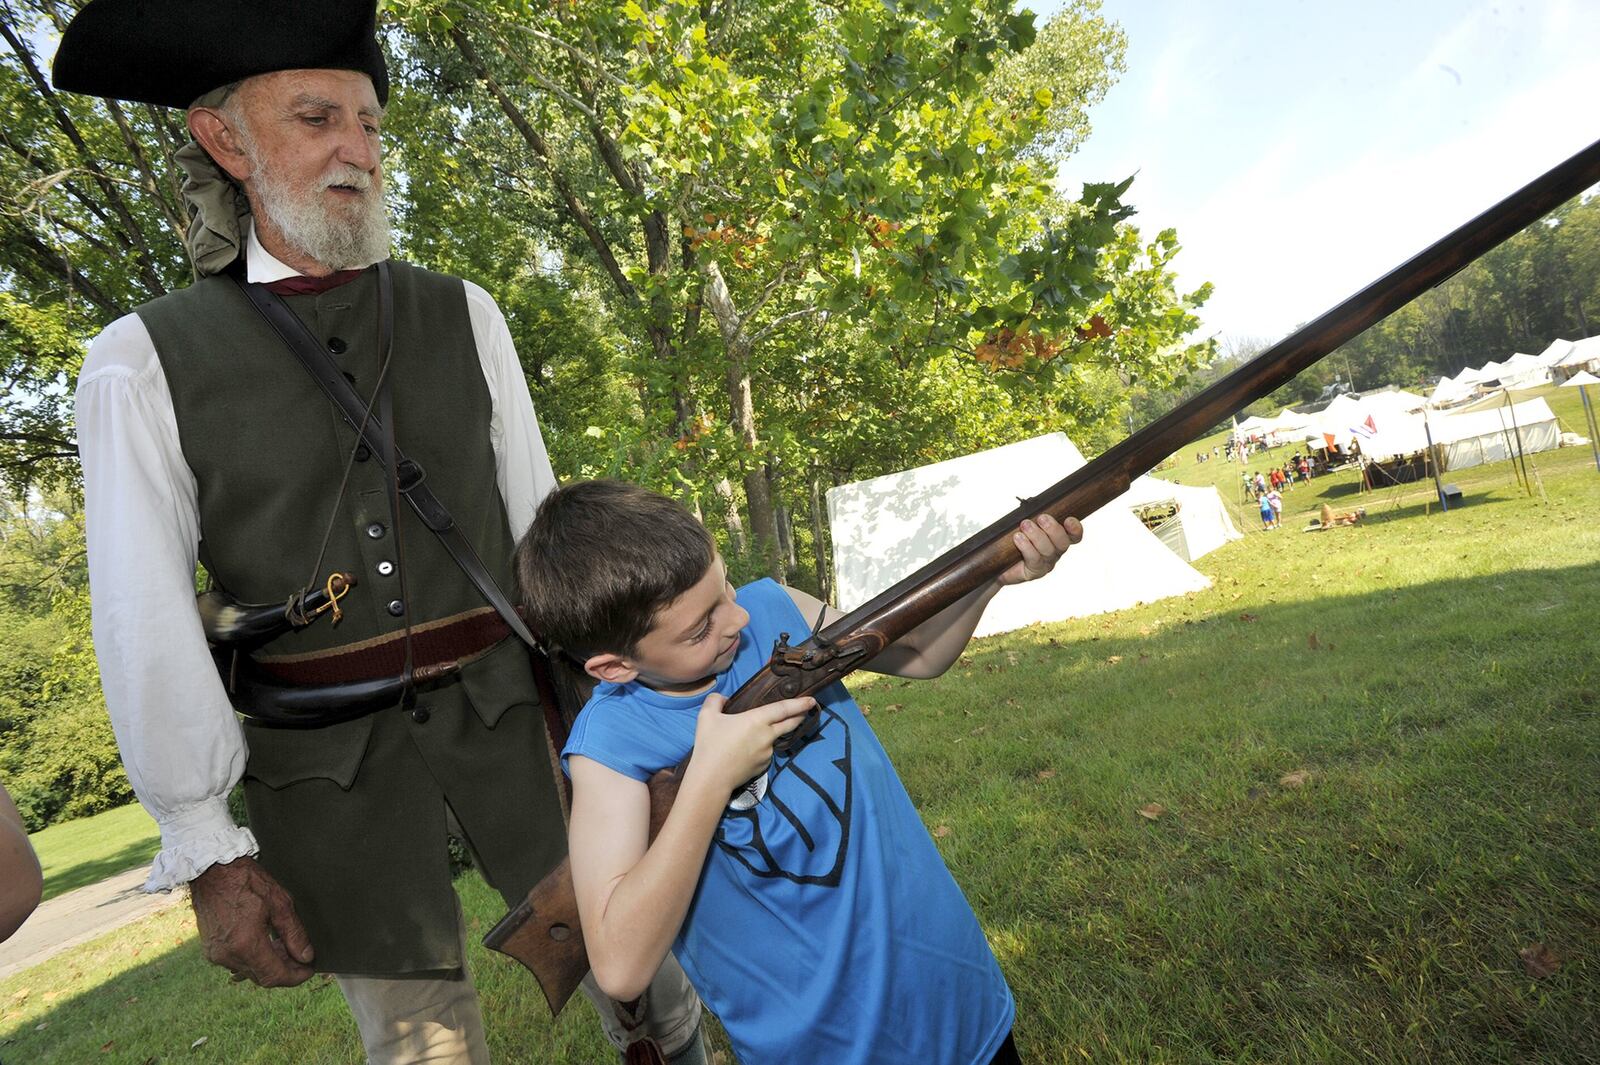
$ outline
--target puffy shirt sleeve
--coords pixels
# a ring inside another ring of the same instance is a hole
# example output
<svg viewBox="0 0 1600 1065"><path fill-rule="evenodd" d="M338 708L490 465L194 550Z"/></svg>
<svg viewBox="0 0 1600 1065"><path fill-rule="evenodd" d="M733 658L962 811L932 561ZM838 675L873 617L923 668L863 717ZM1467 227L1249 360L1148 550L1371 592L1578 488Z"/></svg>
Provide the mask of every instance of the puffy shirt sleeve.
<svg viewBox="0 0 1600 1065"><path fill-rule="evenodd" d="M188 882L213 864L257 852L253 835L232 823L226 797L243 772L246 756L241 730L211 660L195 605L195 576L199 527L195 480L182 454L169 392L149 335L136 315L117 320L90 346L76 392L76 418L84 480L93 639L108 711L132 788L160 827L162 843L145 889L161 892Z"/></svg>
<svg viewBox="0 0 1600 1065"><path fill-rule="evenodd" d="M497 479L513 537L519 539L531 524L538 503L557 484L534 411L531 394L502 312L485 289L467 280L465 287L470 320L484 376L492 400L491 440L497 463Z"/></svg>

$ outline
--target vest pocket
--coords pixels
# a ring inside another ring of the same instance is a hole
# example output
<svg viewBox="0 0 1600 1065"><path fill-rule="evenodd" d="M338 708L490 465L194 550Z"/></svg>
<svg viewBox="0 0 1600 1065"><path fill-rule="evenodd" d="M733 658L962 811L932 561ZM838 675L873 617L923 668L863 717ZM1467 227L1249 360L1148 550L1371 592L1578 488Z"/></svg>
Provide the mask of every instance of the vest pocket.
<svg viewBox="0 0 1600 1065"><path fill-rule="evenodd" d="M244 735L248 753L246 775L273 789L280 789L294 783L316 778L328 779L347 791L351 788L366 751L376 717L370 714L351 721L316 729L284 729L245 724Z"/></svg>
<svg viewBox="0 0 1600 1065"><path fill-rule="evenodd" d="M475 712L486 727L493 728L510 707L520 704L538 706L538 696L526 647L516 636L510 636L462 669L461 682Z"/></svg>

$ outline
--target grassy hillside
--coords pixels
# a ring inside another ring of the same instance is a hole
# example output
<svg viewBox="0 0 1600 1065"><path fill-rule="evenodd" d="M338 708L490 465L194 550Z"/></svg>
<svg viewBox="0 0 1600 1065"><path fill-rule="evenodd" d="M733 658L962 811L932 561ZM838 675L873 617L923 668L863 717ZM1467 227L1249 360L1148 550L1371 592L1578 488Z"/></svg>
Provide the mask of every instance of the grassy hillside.
<svg viewBox="0 0 1600 1065"><path fill-rule="evenodd" d="M1025 630L976 643L953 671L933 682L874 679L853 685L975 910L1018 996L1018 1041L1028 1062L1576 1062L1600 1060L1600 788L1600 639L1593 621L1600 591L1600 480L1584 448L1535 457L1544 496L1526 494L1503 464L1460 473L1466 504L1442 516L1426 488L1368 496L1369 523L1317 533L1252 533L1198 563L1215 582L1209 590L1107 616ZM0 984L0 1058L33 1063L142 1062L206 1057L231 1062L355 1062L355 1029L327 981L276 993L233 984L202 961L182 908ZM474 955L498 1062L608 1062L595 1023L580 1006L551 1028L532 980L500 957ZM1356 499L1350 478L1331 477L1290 494L1292 514ZM500 908L471 877L461 882L474 935L483 933ZM1230 463L1194 464L1192 453L1168 474L1193 484Z"/></svg>

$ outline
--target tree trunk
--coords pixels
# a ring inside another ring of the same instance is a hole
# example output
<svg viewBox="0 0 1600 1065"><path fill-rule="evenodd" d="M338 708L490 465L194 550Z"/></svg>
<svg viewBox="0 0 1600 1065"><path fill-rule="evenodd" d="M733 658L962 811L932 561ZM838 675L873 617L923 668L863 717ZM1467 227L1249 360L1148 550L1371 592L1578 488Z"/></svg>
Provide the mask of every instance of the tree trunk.
<svg viewBox="0 0 1600 1065"><path fill-rule="evenodd" d="M727 352L725 379L730 406L731 425L740 442L742 476L749 512L754 546L763 558L763 571L781 581L781 573L765 464L757 458L763 453L756 430L748 369L749 339L742 329L742 323L718 264L709 257L702 267L708 281L703 292L718 324Z"/></svg>
<svg viewBox="0 0 1600 1065"><path fill-rule="evenodd" d="M816 569L819 599L826 603L833 603L833 591L831 575L827 554L827 536L820 471L813 465L810 475L810 515L814 557Z"/></svg>
<svg viewBox="0 0 1600 1065"><path fill-rule="evenodd" d="M743 554L746 549L744 529L733 487L727 478L723 477L715 484L716 491L724 506L725 525L728 535L730 553Z"/></svg>
<svg viewBox="0 0 1600 1065"><path fill-rule="evenodd" d="M792 573L797 567L797 563L791 516L789 509L782 500L778 463L775 456L769 454L767 463L769 496L773 501L773 512L776 540L780 562L785 568L785 573Z"/></svg>

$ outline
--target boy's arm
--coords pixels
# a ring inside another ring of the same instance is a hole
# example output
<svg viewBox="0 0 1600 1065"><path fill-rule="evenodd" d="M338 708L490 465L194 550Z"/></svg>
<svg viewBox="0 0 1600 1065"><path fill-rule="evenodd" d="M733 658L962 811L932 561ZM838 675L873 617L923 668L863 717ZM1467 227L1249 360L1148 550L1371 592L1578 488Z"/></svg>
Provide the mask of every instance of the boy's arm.
<svg viewBox="0 0 1600 1065"><path fill-rule="evenodd" d="M953 664L967 645L989 601L1004 587L1036 579L1049 573L1064 552L1083 535L1081 525L1074 519L1065 526L1047 514L1023 522L1014 537L1023 559L994 580L972 591L892 644L863 667L873 672L922 679L939 676ZM844 615L804 592L788 587L789 595L807 618L823 617L817 629Z"/></svg>
<svg viewBox="0 0 1600 1065"><path fill-rule="evenodd" d="M712 693L699 714L694 752L674 803L654 842L649 841L650 802L648 786L578 754L567 759L574 789L569 828L572 877L588 956L598 985L614 999L629 1002L643 993L667 954L687 912L716 829L734 791L769 765L774 741L795 727L815 701L809 697L781 701L731 716L720 713L725 699Z"/></svg>

